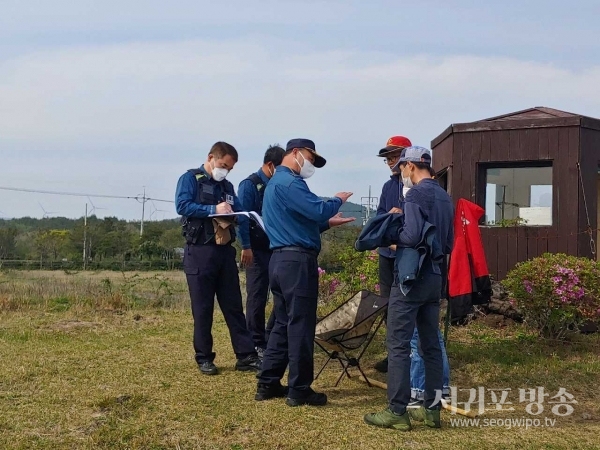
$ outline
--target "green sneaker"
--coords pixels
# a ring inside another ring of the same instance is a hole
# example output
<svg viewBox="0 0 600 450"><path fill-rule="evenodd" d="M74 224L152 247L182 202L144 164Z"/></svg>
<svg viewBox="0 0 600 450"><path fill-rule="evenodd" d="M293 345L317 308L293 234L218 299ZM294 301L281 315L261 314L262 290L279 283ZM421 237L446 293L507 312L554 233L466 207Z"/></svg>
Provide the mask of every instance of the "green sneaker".
<svg viewBox="0 0 600 450"><path fill-rule="evenodd" d="M409 431L412 429L408 411L401 415L395 414L388 408L377 413L370 413L365 415L364 418L366 424L386 428L391 428L400 431Z"/></svg>
<svg viewBox="0 0 600 450"><path fill-rule="evenodd" d="M417 422L421 422L425 421L426 416L425 409L422 405L417 408L407 408L407 410L411 419L417 421Z"/></svg>
<svg viewBox="0 0 600 450"><path fill-rule="evenodd" d="M425 425L432 428L441 428L440 413L440 409L428 409L423 406L419 408L411 409L406 409L409 413L410 418L416 421L420 422L424 422Z"/></svg>
<svg viewBox="0 0 600 450"><path fill-rule="evenodd" d="M425 414L425 418L424 422L426 426L433 428L441 428L440 409L428 409L423 407Z"/></svg>

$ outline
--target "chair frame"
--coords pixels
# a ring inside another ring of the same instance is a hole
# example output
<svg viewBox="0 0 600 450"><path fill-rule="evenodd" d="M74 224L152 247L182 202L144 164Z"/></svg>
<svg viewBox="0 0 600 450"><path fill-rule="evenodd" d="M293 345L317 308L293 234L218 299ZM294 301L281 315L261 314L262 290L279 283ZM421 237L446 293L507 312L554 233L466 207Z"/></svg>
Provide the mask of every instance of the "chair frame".
<svg viewBox="0 0 600 450"><path fill-rule="evenodd" d="M377 323L375 327L371 327L370 334L362 345L362 349L358 355L354 357L346 353L357 349L351 349L346 347L341 343L337 342L336 344L340 347L340 351L336 350L329 350L322 345L317 338L314 342L327 354L328 358L315 377L315 381L318 378L328 364L333 360L337 360L342 367L342 371L334 386L336 388L346 375L350 380L352 378L348 369L351 367L356 367L370 388L372 386L368 378L360 366L360 360L368 348L377 333L377 332L385 320L385 316L384 312L388 307L387 305L377 313L381 316L373 323Z"/></svg>

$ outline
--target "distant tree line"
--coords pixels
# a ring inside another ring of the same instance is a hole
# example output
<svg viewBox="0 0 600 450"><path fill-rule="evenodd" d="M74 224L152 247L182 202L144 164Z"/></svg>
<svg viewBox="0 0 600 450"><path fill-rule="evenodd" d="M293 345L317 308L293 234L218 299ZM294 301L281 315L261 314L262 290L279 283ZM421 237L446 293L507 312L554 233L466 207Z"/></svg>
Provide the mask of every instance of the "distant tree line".
<svg viewBox="0 0 600 450"><path fill-rule="evenodd" d="M0 268L55 269L83 269L84 232L86 236L86 268L93 269L129 270L158 269L174 269L181 268L181 253L176 250L185 247L179 219L145 222L143 233L140 237L140 223L128 221L114 217L99 218L91 215L84 230L84 219L70 219L61 217L37 219L28 217L16 219L0 219ZM333 229L324 233L320 264L329 270L340 269L337 254L353 245L360 230L360 215L351 214L357 216L357 224ZM240 243L236 240L235 246L240 251Z"/></svg>
<svg viewBox="0 0 600 450"><path fill-rule="evenodd" d="M0 264L7 266L15 266L14 261L31 261L26 265L29 269L33 260L41 268L68 267L78 268L83 267L84 231L85 235L87 263L91 268L119 268L119 262L123 268L127 262L165 261L165 269L171 263L176 264L180 258L175 249L183 247L184 243L178 219L144 223L143 237L139 233L139 222L130 222L114 217L99 218L92 216L87 218L87 225L84 230L84 219L55 218L33 219L28 217L8 220L0 220Z"/></svg>

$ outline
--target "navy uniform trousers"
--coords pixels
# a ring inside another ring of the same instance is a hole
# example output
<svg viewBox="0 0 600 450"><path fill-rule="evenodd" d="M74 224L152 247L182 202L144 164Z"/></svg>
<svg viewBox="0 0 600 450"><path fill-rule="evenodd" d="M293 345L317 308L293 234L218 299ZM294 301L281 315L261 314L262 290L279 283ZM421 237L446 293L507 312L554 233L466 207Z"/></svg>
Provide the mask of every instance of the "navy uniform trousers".
<svg viewBox="0 0 600 450"><path fill-rule="evenodd" d="M231 343L237 358L242 359L255 352L250 334L247 329L243 310L235 248L230 245L186 245L184 256L184 266L190 294L192 311L194 322L194 339L195 359L198 364L214 360L212 328L215 298L216 297L230 333Z"/></svg>
<svg viewBox="0 0 600 450"><path fill-rule="evenodd" d="M280 382L289 363L288 383L289 389L288 398L303 398L310 395L310 387L314 379L314 342L318 293L318 272L317 253L309 250L303 251L274 250L269 266L270 284L274 299L275 324L271 332L263 360L262 369L258 376L258 383L272 384Z"/></svg>
<svg viewBox="0 0 600 450"><path fill-rule="evenodd" d="M255 346L265 350L268 339L268 336L274 325L274 314L271 314L265 331L265 309L268 297L269 285L269 264L272 253L270 250L253 249L253 261L251 265L246 268L246 290L247 294L246 307L246 319L247 327L251 334Z"/></svg>

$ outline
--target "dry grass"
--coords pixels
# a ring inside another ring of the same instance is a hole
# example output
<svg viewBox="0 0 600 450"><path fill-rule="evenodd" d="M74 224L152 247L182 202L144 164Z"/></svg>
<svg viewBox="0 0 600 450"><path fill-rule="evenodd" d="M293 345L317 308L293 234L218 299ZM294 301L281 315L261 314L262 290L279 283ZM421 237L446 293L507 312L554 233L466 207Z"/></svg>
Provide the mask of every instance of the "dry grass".
<svg viewBox="0 0 600 450"><path fill-rule="evenodd" d="M184 273L180 272L113 272L109 271L87 272L41 271L0 271L0 310L17 310L41 308L45 310L94 309L122 310L147 306L174 307L187 305L189 301Z"/></svg>
<svg viewBox="0 0 600 450"><path fill-rule="evenodd" d="M538 342L519 328L495 330L475 325L453 330L449 347L453 383L460 388L511 388L515 412L485 412L488 418L529 417L518 400L517 388L543 386L553 395L563 386L579 401L571 418L558 418L555 428L450 427L450 414L443 413L443 430L431 430L418 426L408 434L368 427L362 423L362 414L385 407L385 392L352 380L344 380L338 388L332 388L339 369L333 364L314 385L329 394L330 403L324 408L289 408L280 400L254 402L255 378L251 374L233 372L234 359L226 327L220 313L215 314L214 332L218 363L223 373L215 377L201 376L195 366L191 344L192 320L183 291L169 307L153 306L151 301L120 309L95 308L82 301L58 310L48 294L42 301L0 312L0 448L15 449L111 448L176 449L359 449L438 448L463 449L588 449L599 448L600 363L598 359L600 338L586 335L567 345ZM66 278L57 274L4 274L0 282L10 279L17 285ZM119 274L84 274L77 283L95 283L112 276L119 291ZM381 356L384 343L379 336L367 357L366 368ZM162 274L175 286L186 288L181 274ZM142 291L154 292L145 281L134 295L143 298ZM546 410L540 417L555 417ZM67 286L75 279L69 274ZM6 296L6 286L0 292ZM319 353L317 364L323 360Z"/></svg>

